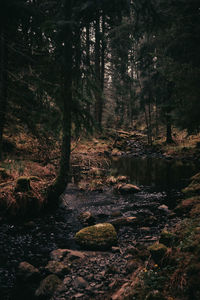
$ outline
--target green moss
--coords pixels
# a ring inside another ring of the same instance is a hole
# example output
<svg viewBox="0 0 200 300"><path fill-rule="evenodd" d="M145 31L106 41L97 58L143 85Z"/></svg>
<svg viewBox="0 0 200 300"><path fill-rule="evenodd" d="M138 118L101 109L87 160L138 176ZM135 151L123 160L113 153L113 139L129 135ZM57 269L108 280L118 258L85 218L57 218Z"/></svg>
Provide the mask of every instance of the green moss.
<svg viewBox="0 0 200 300"><path fill-rule="evenodd" d="M165 245L158 243L158 244L156 243L147 248L150 252L152 256L152 257L156 263L160 263L163 258L165 255L167 251L167 247Z"/></svg>
<svg viewBox="0 0 200 300"><path fill-rule="evenodd" d="M104 224L99 224L92 226L87 227L81 230L77 233L76 232L75 238L76 242L81 246L85 248L92 249L99 249L103 250L107 249L111 247L117 243L117 234L114 227L111 224L107 223L102 223Z"/></svg>

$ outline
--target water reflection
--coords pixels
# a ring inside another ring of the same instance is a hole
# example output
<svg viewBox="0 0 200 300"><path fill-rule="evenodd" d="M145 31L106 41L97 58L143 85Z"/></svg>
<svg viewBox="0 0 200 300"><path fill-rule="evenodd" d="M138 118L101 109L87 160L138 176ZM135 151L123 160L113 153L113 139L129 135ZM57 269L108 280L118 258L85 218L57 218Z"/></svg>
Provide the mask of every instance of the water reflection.
<svg viewBox="0 0 200 300"><path fill-rule="evenodd" d="M158 191L168 191L174 189L180 189L184 187L187 183L189 178L198 172L198 167L194 163L190 162L185 162L178 160L171 160L151 158L135 158L121 157L113 160L112 165L112 174L116 176L121 175L129 176L132 183L137 185L148 186L153 188Z"/></svg>

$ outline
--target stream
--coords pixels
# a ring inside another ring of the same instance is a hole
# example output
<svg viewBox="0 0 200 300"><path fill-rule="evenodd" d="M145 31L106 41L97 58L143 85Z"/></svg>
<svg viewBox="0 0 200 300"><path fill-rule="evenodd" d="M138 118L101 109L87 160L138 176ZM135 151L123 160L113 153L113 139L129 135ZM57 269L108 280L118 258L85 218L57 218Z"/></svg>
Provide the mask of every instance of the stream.
<svg viewBox="0 0 200 300"><path fill-rule="evenodd" d="M113 193L112 187L105 187L102 193L95 191L80 191L76 185L70 184L63 196L61 207L52 215L47 214L40 218L36 218L25 223L18 223L12 224L8 223L0 224L0 285L1 299L6 300L26 299L12 291L15 284L17 268L20 262L26 261L41 269L48 263L50 251L60 248L82 250L74 243L74 234L83 227L77 219L81 212L90 211L95 218L97 223L110 222L118 216L129 217L140 217L141 224L134 226L123 226L118 229L118 242L119 252L93 252L82 265L74 265L66 281L65 286L59 293L55 299L107 299L101 297L109 291L109 287L114 280L123 283L128 274L126 266L128 259L126 253L128 247L140 244L148 245L158 240L161 230L175 225L180 220L161 206L165 203L171 210L176 204L177 199L181 197L180 190L188 183L188 179L198 171L197 167L193 163L155 158L139 158L121 157L112 161L111 174L116 176L121 175L129 176L131 183L138 185L141 189L140 193L129 195L121 195ZM88 288L84 292L82 287L72 282L78 277L84 278L88 284ZM115 272L111 274L105 270L114 264L116 268Z"/></svg>

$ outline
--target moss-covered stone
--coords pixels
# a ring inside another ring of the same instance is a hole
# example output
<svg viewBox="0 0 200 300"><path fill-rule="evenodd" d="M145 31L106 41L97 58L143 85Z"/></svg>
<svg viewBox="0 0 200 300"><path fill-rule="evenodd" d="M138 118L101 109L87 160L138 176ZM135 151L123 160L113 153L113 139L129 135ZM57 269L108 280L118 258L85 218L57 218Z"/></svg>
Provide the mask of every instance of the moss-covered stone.
<svg viewBox="0 0 200 300"><path fill-rule="evenodd" d="M164 257L167 251L167 247L165 245L158 243L156 243L147 248L150 252L152 257L156 263L160 263L161 261Z"/></svg>
<svg viewBox="0 0 200 300"><path fill-rule="evenodd" d="M35 295L35 296L40 298L43 299L50 299L50 298L54 293L58 287L62 282L58 277L59 276L54 275L50 275L45 278L45 279L41 281L39 288L36 290Z"/></svg>
<svg viewBox="0 0 200 300"><path fill-rule="evenodd" d="M161 232L160 240L159 241L160 243L165 245L165 246L169 247L173 246L176 242L177 240L177 236L175 234L164 230L164 231Z"/></svg>
<svg viewBox="0 0 200 300"><path fill-rule="evenodd" d="M31 190L30 182L30 178L29 177L21 176L23 177L19 177L16 182L15 191L18 192L26 192L30 190Z"/></svg>
<svg viewBox="0 0 200 300"><path fill-rule="evenodd" d="M69 273L70 272L70 268L68 266L61 262L57 261L49 261L46 267L44 268L50 273L52 273L56 275L61 276Z"/></svg>
<svg viewBox="0 0 200 300"><path fill-rule="evenodd" d="M75 239L78 244L84 248L89 249L101 250L105 250L110 248L117 243L117 234L114 227L110 224L108 223L105 223L101 224L95 224L97 225L87 227L81 230L75 235Z"/></svg>

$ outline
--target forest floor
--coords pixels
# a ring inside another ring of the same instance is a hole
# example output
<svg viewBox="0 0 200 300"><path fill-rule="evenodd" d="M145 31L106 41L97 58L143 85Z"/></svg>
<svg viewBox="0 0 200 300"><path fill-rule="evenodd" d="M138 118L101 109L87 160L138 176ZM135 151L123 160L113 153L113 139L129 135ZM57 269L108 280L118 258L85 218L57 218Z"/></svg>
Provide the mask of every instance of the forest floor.
<svg viewBox="0 0 200 300"><path fill-rule="evenodd" d="M42 220L34 216L40 209L44 196L41 191L55 180L58 163L58 145L52 142L51 147L39 144L35 139L25 136L6 137L4 146L8 153L0 167L1 231L1 237L0 250L3 255L0 264L0 276L4 285L2 294L7 299L25 299L27 294L23 295L18 294L21 286L34 285L32 281L20 281L14 295L8 296L7 291L14 283L19 262L26 260L37 267L40 274L39 279L44 278L47 274L56 272L47 270L45 266L48 262L49 253L58 248L68 248L80 251L67 254L61 253L61 264L70 255L75 256L74 263L70 262L70 268L64 277L57 272L58 278L65 279L55 293L55 299L104 299L173 300L199 299L199 275L200 233L199 229L200 207L199 191L200 187L200 176L193 178L189 187L185 189L181 197L176 198L177 206L171 210L166 207L159 209L166 200L166 194L145 189L134 197L134 206L132 196L115 195L112 191L117 179L110 172L112 161L124 156L128 157L155 158L169 160L193 161L198 169L200 158L200 136L187 136L185 132L177 132L174 136L175 143L167 146L162 138L156 140L151 148L146 142L146 136L141 132L128 132L122 131L114 131L91 138L83 138L73 142L72 149L71 183L66 193L62 198L65 210L61 209L52 215L44 215ZM90 211L95 217L97 222L111 222L115 219L123 219L122 226L118 230L118 246L109 251L103 252L93 252L83 251L74 244L73 236L82 226L76 217L85 211ZM23 193L16 192L16 184L17 178L22 176L30 179L31 191L23 199ZM123 223L133 216L140 217L140 222L136 225ZM5 220L8 216L14 218L19 216L24 221L12 224L11 219L5 226ZM31 198L38 199L38 204L34 208L25 203ZM149 245L156 243L165 245L158 249L150 249ZM4 239L10 241L10 247L5 248ZM146 217L141 222L141 215ZM27 249L22 251L23 246Z"/></svg>

